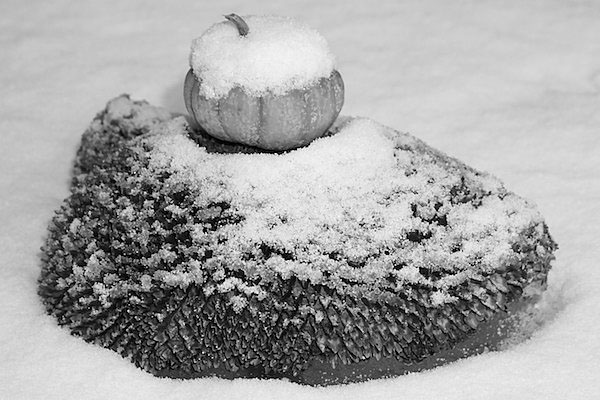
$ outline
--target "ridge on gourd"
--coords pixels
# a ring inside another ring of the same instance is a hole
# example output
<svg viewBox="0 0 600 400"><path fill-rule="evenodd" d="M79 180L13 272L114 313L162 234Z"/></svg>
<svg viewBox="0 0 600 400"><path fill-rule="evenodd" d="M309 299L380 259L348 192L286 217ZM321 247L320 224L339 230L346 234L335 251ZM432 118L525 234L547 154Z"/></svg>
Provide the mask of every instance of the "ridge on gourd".
<svg viewBox="0 0 600 400"><path fill-rule="evenodd" d="M510 331L510 315L530 303L544 289L555 245L541 216L531 204L505 189L499 181L435 150L418 140L365 119L350 119L305 148L285 153L267 153L253 148L221 142L200 131L190 131L184 118L122 95L111 101L86 130L76 158L71 193L51 221L38 288L48 313L84 340L112 349L154 375L185 378L216 375L222 377L285 377L297 382L315 385L349 382L419 370L494 347Z"/></svg>

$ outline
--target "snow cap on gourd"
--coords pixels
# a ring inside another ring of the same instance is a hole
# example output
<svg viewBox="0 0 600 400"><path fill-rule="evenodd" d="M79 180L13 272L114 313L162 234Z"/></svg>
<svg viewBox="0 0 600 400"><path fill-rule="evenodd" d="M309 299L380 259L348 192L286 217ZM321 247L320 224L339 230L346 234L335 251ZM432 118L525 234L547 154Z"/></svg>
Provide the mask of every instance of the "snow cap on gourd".
<svg viewBox="0 0 600 400"><path fill-rule="evenodd" d="M190 58L190 66L196 76L202 83L201 94L208 98L222 97L237 84L250 94L257 95L270 91L279 95L293 89L307 87L321 78L328 77L335 68L335 59L325 39L320 33L304 24L291 18L279 16L256 16L232 17L227 15L228 20L215 24L192 42ZM230 21L236 17L247 24L248 30L247 34L241 34L236 23Z"/></svg>

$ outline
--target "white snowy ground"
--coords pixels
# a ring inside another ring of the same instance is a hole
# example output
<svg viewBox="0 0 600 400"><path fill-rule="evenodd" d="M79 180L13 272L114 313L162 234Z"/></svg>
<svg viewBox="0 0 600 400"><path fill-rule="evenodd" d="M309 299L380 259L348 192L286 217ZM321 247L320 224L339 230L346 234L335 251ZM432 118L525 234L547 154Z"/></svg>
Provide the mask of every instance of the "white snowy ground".
<svg viewBox="0 0 600 400"><path fill-rule="evenodd" d="M216 1L159 2L107 0L100 2L2 0L0 19L0 279L0 399L323 399L600 399L600 12L600 2L583 0L509 1L392 1L338 2ZM89 345L58 328L53 320L45 315L36 294L38 251L53 212L68 193L69 171L81 134L95 113L112 97L124 92L183 113L181 90L191 40L230 11L245 14L275 13L299 18L321 31L331 44L346 84L346 104L342 114L367 116L399 130L409 131L432 145L504 180L509 188L537 203L560 247L540 315L542 325L533 338L509 350L471 358L424 373L346 386L311 388L280 381L202 379L193 381L161 380L139 370L113 352Z"/></svg>

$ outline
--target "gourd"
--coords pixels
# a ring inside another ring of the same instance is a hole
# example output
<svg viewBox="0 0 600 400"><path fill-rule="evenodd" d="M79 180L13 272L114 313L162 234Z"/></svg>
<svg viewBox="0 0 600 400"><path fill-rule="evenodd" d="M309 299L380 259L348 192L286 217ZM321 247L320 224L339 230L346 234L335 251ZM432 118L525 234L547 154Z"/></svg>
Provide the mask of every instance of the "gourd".
<svg viewBox="0 0 600 400"><path fill-rule="evenodd" d="M200 127L213 137L230 142L235 142L270 150L288 150L303 146L326 133L339 114L344 102L344 83L339 72L333 68L329 76L322 77L306 87L293 88L283 93L268 90L263 93L252 93L240 84L234 85L225 95L217 97L206 97L201 90L203 82L191 68L186 75L184 86L184 98L187 110ZM248 35L249 29L245 21L234 13L225 17L236 26L240 36L244 37Z"/></svg>

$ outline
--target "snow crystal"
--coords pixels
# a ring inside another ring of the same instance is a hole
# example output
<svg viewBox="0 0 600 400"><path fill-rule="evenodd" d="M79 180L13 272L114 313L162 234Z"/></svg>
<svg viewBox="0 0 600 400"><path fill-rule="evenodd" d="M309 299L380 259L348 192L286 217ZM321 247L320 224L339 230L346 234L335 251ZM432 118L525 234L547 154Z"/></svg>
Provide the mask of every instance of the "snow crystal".
<svg viewBox="0 0 600 400"><path fill-rule="evenodd" d="M129 132L136 129L143 132L151 130L157 124L171 119L171 113L167 110L163 108L152 106L145 102L132 106L128 96L119 96L111 100L107 108L107 115L104 117L108 120L120 120L123 128Z"/></svg>
<svg viewBox="0 0 600 400"><path fill-rule="evenodd" d="M334 69L335 61L326 41L318 32L302 23L286 17L272 16L243 16L249 27L248 36L240 36L233 22L225 21L214 25L192 43L190 58L190 65L195 75L201 83L200 93L207 98L223 97L235 86L242 86L249 94L258 95L270 91L279 95L293 89L305 88L316 82L319 78L328 77Z"/></svg>
<svg viewBox="0 0 600 400"><path fill-rule="evenodd" d="M431 297L432 303L434 306L443 304L456 301L458 299L457 298L446 293L444 293L440 291L436 291L432 293Z"/></svg>
<svg viewBox="0 0 600 400"><path fill-rule="evenodd" d="M229 300L231 304L234 311L234 312L239 313L248 305L248 301L245 297L238 295L234 295Z"/></svg>
<svg viewBox="0 0 600 400"><path fill-rule="evenodd" d="M151 288L152 282L151 284L152 279L151 276L147 275L148 274L144 274L140 277L141 289L147 291L151 289Z"/></svg>

